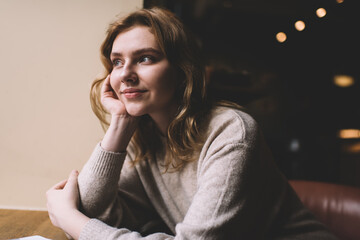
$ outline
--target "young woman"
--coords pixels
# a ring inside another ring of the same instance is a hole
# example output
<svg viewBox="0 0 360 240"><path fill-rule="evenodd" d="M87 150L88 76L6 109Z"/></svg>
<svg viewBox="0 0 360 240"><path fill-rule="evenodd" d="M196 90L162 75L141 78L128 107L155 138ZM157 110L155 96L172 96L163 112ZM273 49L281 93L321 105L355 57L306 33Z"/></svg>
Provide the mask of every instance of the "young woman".
<svg viewBox="0 0 360 240"><path fill-rule="evenodd" d="M73 170L68 179L55 185L47 193L49 215L53 224L75 239L278 239L335 239L303 206L285 179L275 166L255 120L234 104L222 102L212 102L206 92L204 68L198 54L196 42L184 28L183 24L169 11L157 8L139 10L110 25L107 37L102 46L102 59L108 75L94 82L91 91L92 109L106 127L106 133L79 174Z"/></svg>

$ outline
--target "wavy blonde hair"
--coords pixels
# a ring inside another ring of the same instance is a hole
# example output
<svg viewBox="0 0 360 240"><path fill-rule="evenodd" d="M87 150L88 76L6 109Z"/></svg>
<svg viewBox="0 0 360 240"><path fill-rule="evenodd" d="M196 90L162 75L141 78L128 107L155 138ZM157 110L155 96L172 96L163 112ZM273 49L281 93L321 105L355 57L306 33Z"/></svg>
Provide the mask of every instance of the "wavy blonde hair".
<svg viewBox="0 0 360 240"><path fill-rule="evenodd" d="M106 77L112 70L113 66L110 59L110 55L115 38L121 33L135 26L144 26L148 27L155 37L163 53L169 61L176 69L182 81L181 85L177 90L176 96L178 97L179 107L177 114L170 124L167 131L167 147L170 158L166 157L165 166L167 170L172 167L176 170L180 169L185 163L194 160L194 155L203 142L200 132L200 122L210 108L210 102L207 97L206 90L205 68L199 53L199 48L194 37L185 28L183 24L173 13L168 10L156 7L149 9L142 9L134 12L114 22L109 26L106 37L101 47L101 59L106 71L105 76L94 81L91 87L91 91L90 96L92 109L102 124L104 131L109 125L108 114L101 104L100 97L100 89L103 82ZM151 159L154 155L162 146L160 136L156 129L153 120L147 115L141 117L138 129L135 132L131 140L134 146L136 156L134 161L135 163L143 159Z"/></svg>

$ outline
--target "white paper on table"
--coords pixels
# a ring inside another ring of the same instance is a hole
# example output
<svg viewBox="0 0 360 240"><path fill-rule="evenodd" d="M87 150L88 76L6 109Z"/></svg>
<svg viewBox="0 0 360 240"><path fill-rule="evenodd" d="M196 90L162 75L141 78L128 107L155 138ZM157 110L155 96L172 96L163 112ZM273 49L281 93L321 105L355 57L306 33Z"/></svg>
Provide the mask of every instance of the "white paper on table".
<svg viewBox="0 0 360 240"><path fill-rule="evenodd" d="M52 239L45 238L41 236L37 235L33 235L35 236L21 237L23 238L10 239L13 240L50 240Z"/></svg>

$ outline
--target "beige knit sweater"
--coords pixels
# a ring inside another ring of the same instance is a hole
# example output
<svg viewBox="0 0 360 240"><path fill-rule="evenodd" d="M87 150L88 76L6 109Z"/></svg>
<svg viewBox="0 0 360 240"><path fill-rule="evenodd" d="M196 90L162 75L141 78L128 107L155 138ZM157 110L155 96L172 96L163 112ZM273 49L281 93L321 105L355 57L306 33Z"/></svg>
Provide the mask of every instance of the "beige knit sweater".
<svg viewBox="0 0 360 240"><path fill-rule="evenodd" d="M223 107L216 107L209 114L206 131L207 137L199 155L199 159L186 165L181 171L163 173L164 152L158 153L153 161L143 161L133 167L130 163L134 157L132 146L128 147L127 154L103 151L99 143L79 175L79 187L81 199L81 210L92 219L84 226L79 239L127 239L189 239L193 240L208 239L324 239L335 239L304 207L274 163L257 125L253 118L244 112Z"/></svg>

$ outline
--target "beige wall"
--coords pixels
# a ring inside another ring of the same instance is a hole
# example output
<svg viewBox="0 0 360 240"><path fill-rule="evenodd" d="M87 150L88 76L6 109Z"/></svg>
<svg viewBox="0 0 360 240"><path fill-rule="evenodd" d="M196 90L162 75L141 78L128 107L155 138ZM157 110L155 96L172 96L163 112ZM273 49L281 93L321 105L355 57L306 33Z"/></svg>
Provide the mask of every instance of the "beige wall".
<svg viewBox="0 0 360 240"><path fill-rule="evenodd" d="M88 96L91 82L103 70L99 58L99 47L105 35L106 27L117 16L142 7L142 0L0 0L0 111L0 208L46 209L45 191L57 182L67 177L71 169L80 169L87 160L94 146L101 138L103 133L98 121L91 110Z"/></svg>

